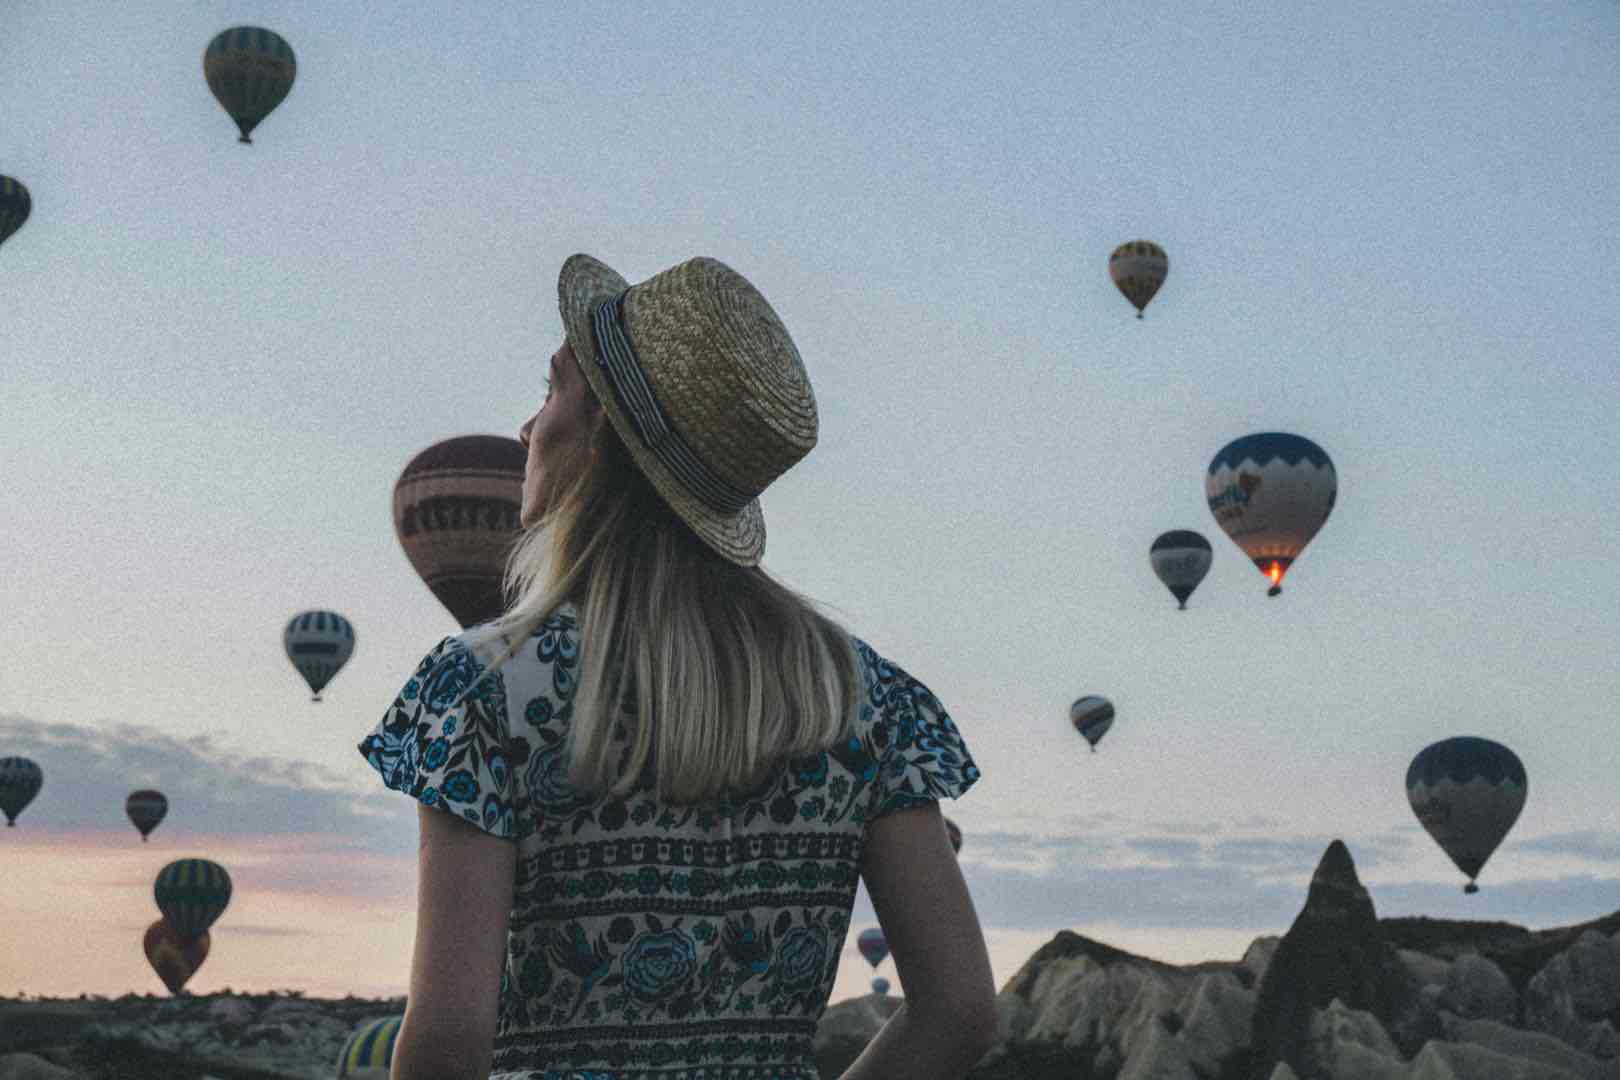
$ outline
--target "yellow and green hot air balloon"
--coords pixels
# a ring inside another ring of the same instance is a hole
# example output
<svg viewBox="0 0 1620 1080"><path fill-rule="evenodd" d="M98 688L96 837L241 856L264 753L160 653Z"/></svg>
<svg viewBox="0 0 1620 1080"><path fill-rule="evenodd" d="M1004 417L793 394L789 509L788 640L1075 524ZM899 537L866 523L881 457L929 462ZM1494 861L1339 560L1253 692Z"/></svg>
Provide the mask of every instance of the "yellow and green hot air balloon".
<svg viewBox="0 0 1620 1080"><path fill-rule="evenodd" d="M1150 241L1136 240L1121 244L1111 253L1109 264L1110 277L1114 284L1137 310L1137 318L1143 318L1143 311L1166 280L1168 273L1168 257L1162 247Z"/></svg>
<svg viewBox="0 0 1620 1080"><path fill-rule="evenodd" d="M402 1023L402 1015L373 1019L363 1024L350 1035L338 1058L336 1076L341 1080L387 1080L390 1072L393 1049Z"/></svg>
<svg viewBox="0 0 1620 1080"><path fill-rule="evenodd" d="M231 879L223 867L207 859L190 858L172 861L160 871L154 883L155 900L166 921L184 938L200 938L227 908L232 892Z"/></svg>
<svg viewBox="0 0 1620 1080"><path fill-rule="evenodd" d="M274 32L259 27L239 26L220 32L205 50L204 70L209 89L239 127L241 143L251 143L250 132L285 99L293 84L296 72L295 56L287 42Z"/></svg>

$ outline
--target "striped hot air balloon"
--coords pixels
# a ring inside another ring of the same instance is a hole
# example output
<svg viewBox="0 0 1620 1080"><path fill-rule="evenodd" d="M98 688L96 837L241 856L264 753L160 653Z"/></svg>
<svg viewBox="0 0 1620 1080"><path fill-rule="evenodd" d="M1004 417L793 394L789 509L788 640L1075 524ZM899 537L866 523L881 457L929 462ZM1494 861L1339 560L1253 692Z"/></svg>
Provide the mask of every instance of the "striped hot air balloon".
<svg viewBox="0 0 1620 1080"><path fill-rule="evenodd" d="M180 996L186 983L207 958L211 943L210 935L205 932L195 937L184 937L165 919L159 919L148 927L143 937L143 947L150 964L172 994Z"/></svg>
<svg viewBox="0 0 1620 1080"><path fill-rule="evenodd" d="M292 48L278 34L260 27L238 26L221 32L209 43L204 56L204 72L209 88L239 128L241 143L251 143L250 132L287 97L295 79L296 63Z"/></svg>
<svg viewBox="0 0 1620 1080"><path fill-rule="evenodd" d="M26 222L31 212L31 195L24 184L8 176L0 176L0 244L2 244Z"/></svg>
<svg viewBox="0 0 1620 1080"><path fill-rule="evenodd" d="M352 1077L356 1080L388 1080L394 1046L403 1020L403 1016L392 1016L370 1020L363 1024L349 1036L338 1058L336 1075L341 1080Z"/></svg>
<svg viewBox="0 0 1620 1080"><path fill-rule="evenodd" d="M1072 725L1086 740L1095 754L1097 744L1112 726L1115 716L1114 706L1107 698L1097 695L1087 695L1076 700L1071 706L1069 716Z"/></svg>
<svg viewBox="0 0 1620 1080"><path fill-rule="evenodd" d="M352 624L340 614L326 610L310 610L294 616L284 629L284 649L289 659L311 688L313 702L321 701L320 693L351 656L355 645L355 634Z"/></svg>
<svg viewBox="0 0 1620 1080"><path fill-rule="evenodd" d="M184 938L197 938L205 934L228 906L232 890L231 879L223 867L209 860L198 858L187 858L168 863L157 875L154 885L154 895L158 907L167 921Z"/></svg>
<svg viewBox="0 0 1620 1080"><path fill-rule="evenodd" d="M126 814L140 833L143 842L146 842L149 835L165 817L168 809L168 801L162 793L156 790L145 789L132 792L126 799Z"/></svg>
<svg viewBox="0 0 1620 1080"><path fill-rule="evenodd" d="M17 815L35 798L42 786L43 776L41 768L32 760L22 757L0 757L0 811L5 814L8 826L15 827Z"/></svg>
<svg viewBox="0 0 1620 1080"><path fill-rule="evenodd" d="M1210 462L1205 481L1207 504L1219 524L1272 583L1267 595L1279 595L1283 576L1325 522L1335 504L1337 486L1335 466L1322 448L1310 440L1294 434L1270 432L1244 436L1223 447Z"/></svg>
<svg viewBox="0 0 1620 1080"><path fill-rule="evenodd" d="M395 485L393 507L397 537L413 568L464 629L493 619L506 610L502 586L507 558L521 530L519 519L527 451L517 440L489 434L456 437L430 446L409 462Z"/></svg>
<svg viewBox="0 0 1620 1080"><path fill-rule="evenodd" d="M1518 818L1527 797L1527 775L1521 760L1507 747L1483 737L1461 736L1438 741L1419 752L1410 764L1405 781L1409 803L1423 826L1469 881L1463 890L1470 895L1479 891L1474 880Z"/></svg>
<svg viewBox="0 0 1620 1080"><path fill-rule="evenodd" d="M1114 284L1137 310L1139 319L1143 318L1143 311L1168 277L1168 259L1164 250L1156 244L1144 239L1122 243L1112 252L1109 262L1109 273Z"/></svg>
<svg viewBox="0 0 1620 1080"><path fill-rule="evenodd" d="M1197 532L1186 530L1172 530L1159 535L1150 546L1150 563L1155 574L1178 601L1178 610L1185 610L1187 600L1208 572L1212 561L1212 551L1208 541Z"/></svg>

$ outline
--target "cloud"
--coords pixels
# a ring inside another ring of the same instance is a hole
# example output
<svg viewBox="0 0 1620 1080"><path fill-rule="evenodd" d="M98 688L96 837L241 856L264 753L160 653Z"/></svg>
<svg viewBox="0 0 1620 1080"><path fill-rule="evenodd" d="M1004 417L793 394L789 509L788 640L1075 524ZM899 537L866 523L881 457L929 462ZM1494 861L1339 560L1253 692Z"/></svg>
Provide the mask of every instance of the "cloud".
<svg viewBox="0 0 1620 1080"><path fill-rule="evenodd" d="M1599 862L1620 862L1620 833L1591 830L1583 830L1552 834L1521 842L1516 845L1520 850L1546 854L1567 855Z"/></svg>
<svg viewBox="0 0 1620 1080"><path fill-rule="evenodd" d="M14 715L0 715L0 741L7 753L33 758L45 771L44 786L21 820L30 827L74 831L85 844L90 830L103 830L122 839L134 834L124 815L124 800L130 791L147 786L161 790L169 800L169 814L153 835L154 839L195 835L339 836L369 851L397 855L414 851L415 832L408 800L377 785L374 791L356 792L353 778L316 764L263 757L244 758L207 736L178 738L149 727L126 725L105 729L62 723L43 723Z"/></svg>

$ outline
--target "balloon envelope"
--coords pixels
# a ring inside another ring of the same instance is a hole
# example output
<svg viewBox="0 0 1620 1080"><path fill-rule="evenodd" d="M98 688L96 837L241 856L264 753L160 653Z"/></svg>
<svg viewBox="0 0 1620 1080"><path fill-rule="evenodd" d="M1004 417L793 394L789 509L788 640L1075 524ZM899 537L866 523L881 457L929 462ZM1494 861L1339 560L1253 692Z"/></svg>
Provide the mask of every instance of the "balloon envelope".
<svg viewBox="0 0 1620 1080"><path fill-rule="evenodd" d="M296 76L296 60L288 43L272 31L257 27L240 26L223 31L212 40L205 51L204 70L208 87L239 128L239 142L251 143L250 133L288 94Z"/></svg>
<svg viewBox="0 0 1620 1080"><path fill-rule="evenodd" d="M354 629L347 619L333 611L313 610L294 615L284 630L284 648L289 659L310 687L315 701L320 701L320 693L351 656L355 645Z"/></svg>
<svg viewBox="0 0 1620 1080"><path fill-rule="evenodd" d="M889 992L891 985L889 980L882 976L875 976L871 984L873 992L879 995L885 995Z"/></svg>
<svg viewBox="0 0 1620 1080"><path fill-rule="evenodd" d="M337 1077L343 1080L350 1078L357 1080L388 1080L393 1050L403 1018L399 1015L370 1020L363 1024L350 1035L339 1056L337 1064Z"/></svg>
<svg viewBox="0 0 1620 1080"><path fill-rule="evenodd" d="M1208 572L1212 561L1212 551L1208 541L1199 533L1188 530L1172 530L1157 536L1150 548L1150 563L1155 574L1178 601L1180 609L1185 609L1187 600Z"/></svg>
<svg viewBox="0 0 1620 1080"><path fill-rule="evenodd" d="M861 954L874 968L878 967L887 956L889 951L883 931L879 928L873 927L862 930L857 938L857 947Z"/></svg>
<svg viewBox="0 0 1620 1080"><path fill-rule="evenodd" d="M1336 470L1325 452L1313 441L1297 435L1273 432L1252 434L1231 442L1215 455L1207 471L1205 483L1207 503L1217 522L1271 582L1270 596L1280 594L1282 578L1328 517L1336 501Z"/></svg>
<svg viewBox="0 0 1620 1080"><path fill-rule="evenodd" d="M1138 240L1119 245L1110 256L1109 271L1112 281L1138 311L1138 319L1168 276L1168 259L1164 250L1152 241Z"/></svg>
<svg viewBox="0 0 1620 1080"><path fill-rule="evenodd" d="M1469 880L1468 892L1478 891L1473 881L1518 818L1527 796L1527 775L1521 761L1508 747L1484 738L1465 736L1438 741L1419 752L1410 764L1406 778L1407 796L1417 819Z"/></svg>
<svg viewBox="0 0 1620 1080"><path fill-rule="evenodd" d="M184 937L164 919L158 919L145 932L143 942L145 952L150 964L172 994L179 995L185 984L202 964L208 955L211 943L210 936L205 932L196 937Z"/></svg>
<svg viewBox="0 0 1620 1080"><path fill-rule="evenodd" d="M7 176L0 176L0 244L17 231L27 220L31 212L31 197L27 188L19 181Z"/></svg>
<svg viewBox="0 0 1620 1080"><path fill-rule="evenodd" d="M222 866L207 859L189 858L171 862L160 871L154 883L154 894L157 905L166 920L182 937L193 938L203 936L228 906L232 890L230 877Z"/></svg>
<svg viewBox="0 0 1620 1080"><path fill-rule="evenodd" d="M1070 720L1075 729L1085 738L1094 753L1097 744L1112 726L1115 715L1114 705L1107 698L1096 695L1089 695L1076 700L1070 707Z"/></svg>
<svg viewBox="0 0 1620 1080"><path fill-rule="evenodd" d="M140 833L144 841L166 815L168 807L168 801L162 793L154 790L142 789L131 793L126 800L126 814Z"/></svg>
<svg viewBox="0 0 1620 1080"><path fill-rule="evenodd" d="M464 628L492 620L505 612L503 585L506 560L521 529L519 518L527 450L516 439L476 434L449 439L427 448L409 462L395 485L393 505L396 534L409 561L428 587Z"/></svg>
<svg viewBox="0 0 1620 1080"><path fill-rule="evenodd" d="M0 811L6 815L8 826L15 826L16 818L38 793L42 786L43 774L39 766L31 760L23 757L0 758Z"/></svg>

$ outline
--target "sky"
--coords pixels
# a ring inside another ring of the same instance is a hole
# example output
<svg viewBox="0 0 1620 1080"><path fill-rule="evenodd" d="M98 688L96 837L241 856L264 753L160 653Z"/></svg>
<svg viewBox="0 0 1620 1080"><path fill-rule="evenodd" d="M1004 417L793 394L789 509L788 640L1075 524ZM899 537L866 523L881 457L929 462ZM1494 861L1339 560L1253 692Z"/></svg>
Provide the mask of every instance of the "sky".
<svg viewBox="0 0 1620 1080"><path fill-rule="evenodd" d="M767 295L803 353L821 410L819 447L764 495L768 568L934 689L962 730L984 778L947 812L966 833L961 859L1001 981L1063 927L1166 961L1236 959L1255 936L1285 931L1326 843L1344 838L1379 912L1559 926L1620 908L1620 754L1612 530L1620 503L1620 185L1620 8L1610 3L1031 3L1009 12L955 1L717 7L401 3L370 12L319 3L9 1L0 10L0 172L29 186L33 216L0 250L7 346L0 364L0 755L31 756L47 771L42 794L0 838L0 994L160 991L139 949L158 868L196 854L227 865L236 890L191 990L296 988L327 995L404 993L413 927L415 814L353 751L427 650L457 626L412 572L391 529L391 486L416 451L454 434L515 432L541 401L546 361L562 337L553 284L563 259L584 250L638 281L698 253L729 262ZM1203 472L1221 445L1257 430L1298 432L1325 448L1338 471L1338 503L1275 597L1203 504ZM1505 742L1527 766L1528 804L1472 896L1406 805L1406 764L1427 743L1463 733ZM200 71L209 38L239 23L271 27L297 52L297 84L244 147ZM285 621L316 606L345 613L358 649L316 706L281 651ZM1175 527L1209 536L1215 563L1183 613L1149 571L1148 544ZM1167 249L1169 279L1140 322L1105 271L1114 245L1141 237ZM1093 756L1067 724L1068 703L1092 692L1113 700L1119 719ZM121 814L129 789L167 792L171 815L144 846ZM871 975L850 938L833 998L863 993Z"/></svg>

